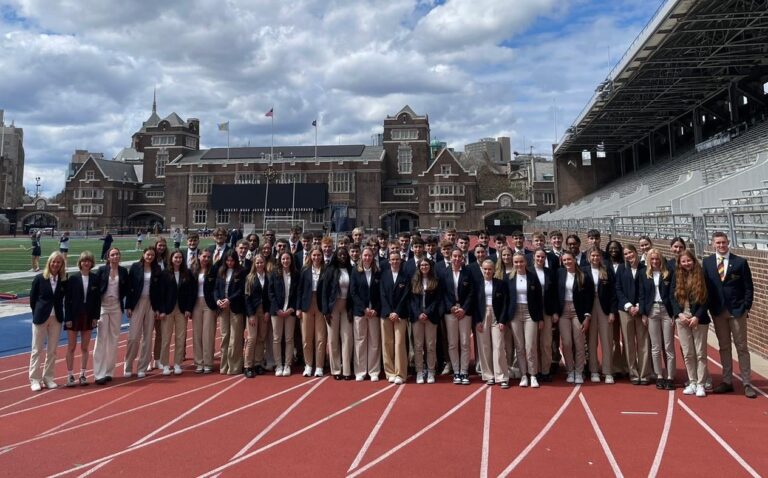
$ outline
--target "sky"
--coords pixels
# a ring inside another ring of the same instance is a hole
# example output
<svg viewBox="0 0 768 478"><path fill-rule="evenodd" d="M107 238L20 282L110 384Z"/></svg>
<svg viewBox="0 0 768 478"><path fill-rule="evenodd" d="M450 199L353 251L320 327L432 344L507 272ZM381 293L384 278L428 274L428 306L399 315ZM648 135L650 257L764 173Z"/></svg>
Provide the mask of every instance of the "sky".
<svg viewBox="0 0 768 478"><path fill-rule="evenodd" d="M42 195L53 196L64 188L66 166L77 148L114 157L149 116L155 89L158 114L201 119L201 148L226 146L227 135L217 130L217 123L230 121L230 146L269 146L272 122L264 114L273 107L275 145L314 145L313 120L318 119L318 144L371 144L372 136L383 131L383 119L408 105L418 114L429 114L431 135L459 151L479 138L509 136L515 151L547 154L589 100L598 86L664 0L131 0L0 0L0 108L5 110L5 121L24 129L25 187L34 192L35 177L41 177Z"/></svg>

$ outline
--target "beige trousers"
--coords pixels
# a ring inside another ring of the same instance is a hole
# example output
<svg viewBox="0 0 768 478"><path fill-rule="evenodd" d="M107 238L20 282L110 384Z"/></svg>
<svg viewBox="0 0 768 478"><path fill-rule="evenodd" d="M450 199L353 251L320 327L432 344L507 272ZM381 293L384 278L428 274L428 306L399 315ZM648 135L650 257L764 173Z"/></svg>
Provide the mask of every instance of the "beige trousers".
<svg viewBox="0 0 768 478"><path fill-rule="evenodd" d="M177 305L171 313L166 315L162 321L162 336L161 363L165 366L181 365L183 360L185 345L185 331L187 323L184 313L180 311ZM170 361L170 345L173 338L174 344L174 350L173 361Z"/></svg>
<svg viewBox="0 0 768 478"><path fill-rule="evenodd" d="M731 384L733 377L732 341L736 348L741 377L744 385L751 385L751 362L747 342L747 316L746 314L741 317L733 317L726 309L713 318L715 331L718 341L720 358L723 369L723 382Z"/></svg>
<svg viewBox="0 0 768 478"><path fill-rule="evenodd" d="M624 338L624 348L630 379L645 381L649 380L651 368L648 331L647 327L643 324L640 316L633 317L624 311L619 311L623 338Z"/></svg>
<svg viewBox="0 0 768 478"><path fill-rule="evenodd" d="M613 375L614 371L613 358L614 343L613 332L613 323L609 323L609 317L604 312L597 297L595 297L591 313L590 327L588 331L589 341L589 372L598 374L601 368L604 375ZM602 359L602 367L599 366L598 355L598 337Z"/></svg>
<svg viewBox="0 0 768 478"><path fill-rule="evenodd" d="M220 330L222 338L221 345L221 360L220 373L234 375L242 373L243 363L243 350L244 316L241 314L234 314L229 308L220 312Z"/></svg>
<svg viewBox="0 0 768 478"><path fill-rule="evenodd" d="M257 311L256 315L247 317L247 336L245 348L244 363L246 368L251 368L262 364L266 348L266 341L268 329L268 324L271 323L271 317L265 321L265 314L261 306Z"/></svg>
<svg viewBox="0 0 768 478"><path fill-rule="evenodd" d="M406 338L407 328L405 319L401 319L395 322L386 318L381 320L381 332L383 347L382 351L384 367L384 371L387 379L398 377L404 381L407 377L407 361Z"/></svg>
<svg viewBox="0 0 768 478"><path fill-rule="evenodd" d="M446 314L444 317L445 327L448 340L448 352L454 373L460 373L464 374L468 373L470 357L470 343L472 328L472 317L466 316L460 320L456 318L453 314Z"/></svg>
<svg viewBox="0 0 768 478"><path fill-rule="evenodd" d="M676 364L674 341L674 333L675 323L673 319L669 317L666 310L663 305L654 304L651 313L648 318L648 327L651 344L651 351L652 363L654 372L658 378L674 379ZM664 373L663 360L665 354L666 356L666 374Z"/></svg>
<svg viewBox="0 0 768 478"><path fill-rule="evenodd" d="M707 338L709 325L698 325L695 329L683 324L677 319L677 328L689 382L704 385L707 377Z"/></svg>
<svg viewBox="0 0 768 478"><path fill-rule="evenodd" d="M423 373L425 362L425 351L426 353L426 365L429 372L435 372L436 354L436 348L437 326L428 320L416 320L412 324L414 351L414 363L417 375Z"/></svg>
<svg viewBox="0 0 768 478"><path fill-rule="evenodd" d="M493 380L497 382L509 381L509 369L507 357L505 338L505 331L508 327L501 328L496 319L491 306L487 306L485 315L482 325L483 330L480 333L475 326L475 334L477 338L478 346L478 359L480 363L483 381Z"/></svg>
<svg viewBox="0 0 768 478"><path fill-rule="evenodd" d="M216 323L217 319L215 311L211 310L207 305L204 298L198 298L193 310L192 318L193 336L193 353L195 366L213 367L213 360L215 347Z"/></svg>
<svg viewBox="0 0 768 478"><path fill-rule="evenodd" d="M30 358L29 375L29 381L54 380L54 372L57 348L62 327L62 323L58 321L54 315L52 315L41 325L32 324L32 346ZM43 350L43 342L47 342L44 367L42 372L40 368L40 355Z"/></svg>
<svg viewBox="0 0 768 478"><path fill-rule="evenodd" d="M354 342L355 346L354 367L354 372L357 378L364 378L366 374L372 377L380 375L381 351L381 319L378 317L354 317Z"/></svg>
<svg viewBox="0 0 768 478"><path fill-rule="evenodd" d="M562 353L566 367L568 373L574 372L578 374L583 374L585 363L585 351L586 339L572 302L566 302L562 315L559 319L558 324L562 342Z"/></svg>
<svg viewBox="0 0 768 478"><path fill-rule="evenodd" d="M552 319L550 315L544 314L543 317L543 327L538 331L539 341L538 355L539 359L539 372L546 375L550 373L552 358Z"/></svg>
<svg viewBox="0 0 768 478"><path fill-rule="evenodd" d="M116 362L118 337L119 338L122 313L119 303L115 302L113 303L103 303L102 305L100 318L98 322L97 336L93 356L94 376L97 380L109 376L113 376Z"/></svg>
<svg viewBox="0 0 768 478"><path fill-rule="evenodd" d="M327 330L324 316L320 313L317 303L317 294L313 291L310 307L308 311L303 311L301 315L302 350L305 363L306 366L323 369L324 365L327 345Z"/></svg>
<svg viewBox="0 0 768 478"><path fill-rule="evenodd" d="M527 304L518 304L514 314L513 320L508 324L512 329L514 337L516 352L518 359L518 364L521 374L537 375L538 371L538 323L533 320L530 315Z"/></svg>
<svg viewBox="0 0 768 478"><path fill-rule="evenodd" d="M342 374L346 376L352 375L352 362L353 344L354 340L353 335L353 327L347 309L347 299L337 299L332 312L331 324L327 326L328 341L330 350L330 367L332 376Z"/></svg>
<svg viewBox="0 0 768 478"><path fill-rule="evenodd" d="M294 358L294 341L295 323L296 319L295 315L290 315L286 317L280 317L272 314L271 319L273 332L272 339L272 347L275 360L277 367L290 367ZM284 356L282 346L283 338L285 342Z"/></svg>
<svg viewBox="0 0 768 478"><path fill-rule="evenodd" d="M137 371L146 371L152 357L152 333L155 321L154 312L151 307L150 301L148 296L142 296L132 311L131 317L129 320L129 327L124 368L124 372L132 374L134 361L139 356Z"/></svg>
<svg viewBox="0 0 768 478"><path fill-rule="evenodd" d="M612 358L613 374L621 373L626 374L628 373L628 368L624 351L623 346L620 317L615 317L614 321L612 324L613 347Z"/></svg>

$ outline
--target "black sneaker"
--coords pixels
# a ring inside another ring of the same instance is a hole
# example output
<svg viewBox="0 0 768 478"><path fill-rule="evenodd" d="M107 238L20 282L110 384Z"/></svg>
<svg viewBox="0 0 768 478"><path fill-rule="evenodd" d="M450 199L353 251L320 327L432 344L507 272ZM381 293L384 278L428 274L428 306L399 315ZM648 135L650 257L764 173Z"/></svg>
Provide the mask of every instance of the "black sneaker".
<svg viewBox="0 0 768 478"><path fill-rule="evenodd" d="M461 384L464 385L469 385L470 383L469 374L467 373L463 374L461 374Z"/></svg>
<svg viewBox="0 0 768 478"><path fill-rule="evenodd" d="M665 388L665 380L661 378L658 378L656 381L656 388L659 390L664 390Z"/></svg>
<svg viewBox="0 0 768 478"><path fill-rule="evenodd" d="M248 378L253 378L255 377L255 373L254 368L246 368L245 371L245 376Z"/></svg>
<svg viewBox="0 0 768 478"><path fill-rule="evenodd" d="M461 374L457 373L456 372L453 376L453 384L455 384L460 385L462 382L462 378Z"/></svg>

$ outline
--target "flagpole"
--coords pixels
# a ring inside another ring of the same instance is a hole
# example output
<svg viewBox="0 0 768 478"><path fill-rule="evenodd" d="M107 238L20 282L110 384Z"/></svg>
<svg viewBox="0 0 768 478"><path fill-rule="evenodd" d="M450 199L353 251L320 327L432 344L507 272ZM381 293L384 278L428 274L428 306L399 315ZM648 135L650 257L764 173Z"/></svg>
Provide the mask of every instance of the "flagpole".
<svg viewBox="0 0 768 478"><path fill-rule="evenodd" d="M318 158L317 152L318 144L317 138L318 138L317 124L317 120L316 119L313 123L315 130L315 147L314 151L315 161L316 163Z"/></svg>
<svg viewBox="0 0 768 478"><path fill-rule="evenodd" d="M227 163L229 163L230 157L230 126L228 121L227 128Z"/></svg>
<svg viewBox="0 0 768 478"><path fill-rule="evenodd" d="M293 183L292 204L291 208L292 212L292 224L290 225L294 226L295 218L295 200L296 184L296 180L294 175L293 179Z"/></svg>

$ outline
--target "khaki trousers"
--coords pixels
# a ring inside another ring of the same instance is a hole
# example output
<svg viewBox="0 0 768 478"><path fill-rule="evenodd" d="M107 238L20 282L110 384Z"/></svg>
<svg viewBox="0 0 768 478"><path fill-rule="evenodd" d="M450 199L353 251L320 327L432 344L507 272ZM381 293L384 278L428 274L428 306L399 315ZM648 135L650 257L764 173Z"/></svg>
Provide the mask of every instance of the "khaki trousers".
<svg viewBox="0 0 768 478"><path fill-rule="evenodd" d="M740 317L733 317L729 311L725 310L713 318L715 330L718 341L720 358L723 369L723 382L731 384L733 378L732 341L736 348L740 371L740 375L745 386L751 384L751 362L747 342L747 314Z"/></svg>
<svg viewBox="0 0 768 478"><path fill-rule="evenodd" d="M320 313L317 303L317 293L313 291L309 310L301 313L301 321L302 351L306 366L322 369L324 367L327 344L327 330L324 316Z"/></svg>
<svg viewBox="0 0 768 478"><path fill-rule="evenodd" d="M208 307L203 297L198 298L193 310L192 318L193 336L193 349L194 363L196 367L204 366L212 369L215 346L216 324L217 318L215 312Z"/></svg>
<svg viewBox="0 0 768 478"><path fill-rule="evenodd" d="M353 344L354 340L353 335L353 328L347 308L347 300L338 298L336 301L332 313L331 323L327 327L328 340L330 351L330 367L332 375L338 375L342 374L346 376L352 375L352 362Z"/></svg>
<svg viewBox="0 0 768 478"><path fill-rule="evenodd" d="M381 330L380 325L381 319L378 317L354 317L354 342L355 346L354 367L354 372L357 378L364 378L366 374L372 377L374 376L378 377L380 373L381 353Z"/></svg>
<svg viewBox="0 0 768 478"><path fill-rule="evenodd" d="M265 320L265 314L262 307L259 308L254 316L247 317L247 336L245 348L244 363L246 368L251 368L257 365L261 365L264 358L268 325L271 321L271 318Z"/></svg>
<svg viewBox="0 0 768 478"><path fill-rule="evenodd" d="M568 374L574 372L578 374L583 374L585 363L585 351L586 339L572 302L566 302L563 313L558 322L559 330L562 342L562 353Z"/></svg>
<svg viewBox="0 0 768 478"><path fill-rule="evenodd" d="M613 342L612 363L614 375L619 373L628 374L628 368L624 351L623 346L620 317L615 317L613 324L612 322Z"/></svg>
<svg viewBox="0 0 768 478"><path fill-rule="evenodd" d="M533 320L530 315L527 304L518 304L514 314L513 320L508 324L512 329L514 337L516 352L518 359L518 364L521 374L537 375L538 371L538 323Z"/></svg>
<svg viewBox="0 0 768 478"><path fill-rule="evenodd" d="M545 375L550 373L552 358L552 319L550 315L543 314L543 327L538 331L539 339L539 347L538 351L539 363L539 372Z"/></svg>
<svg viewBox="0 0 768 478"><path fill-rule="evenodd" d="M42 380L53 381L57 349L62 327L62 323L57 320L55 315L51 315L44 323L39 325L35 324L32 325L32 346L30 358L29 373L30 382L38 382ZM43 342L47 342L44 366L43 370L40 369L40 355L43 350Z"/></svg>
<svg viewBox="0 0 768 478"><path fill-rule="evenodd" d="M478 345L477 353L481 368L482 379L486 381L491 380L498 382L509 381L509 368L507 358L505 339L505 326L503 331L500 324L497 321L491 306L487 306L485 316L482 323L483 331L479 332L475 329Z"/></svg>
<svg viewBox="0 0 768 478"><path fill-rule="evenodd" d="M272 345L273 353L277 367L290 367L294 358L294 341L295 323L296 319L295 315L290 315L286 317L280 317L276 315L272 315L271 320L273 332L272 339ZM284 356L282 345L283 339L285 340Z"/></svg>
<svg viewBox="0 0 768 478"><path fill-rule="evenodd" d="M414 363L417 375L423 373L425 362L425 351L426 353L426 363L428 371L434 373L436 360L436 348L437 326L428 320L418 320L412 323L414 351Z"/></svg>
<svg viewBox="0 0 768 478"><path fill-rule="evenodd" d="M93 354L94 376L97 379L113 376L116 360L118 338L119 338L122 313L119 303L116 300L111 303L106 303L102 304L101 313L98 323L97 336Z"/></svg>
<svg viewBox="0 0 768 478"><path fill-rule="evenodd" d="M674 345L674 333L675 323L673 319L668 316L666 309L661 305L655 303L648 318L648 327L651 344L651 351L652 363L654 372L658 378L674 379L676 365L676 361ZM666 355L666 374L664 374L663 363L663 355Z"/></svg>
<svg viewBox="0 0 768 478"><path fill-rule="evenodd" d="M220 332L222 337L221 344L221 358L220 373L234 375L241 373L243 365L243 348L244 318L242 314L234 314L229 308L220 312Z"/></svg>
<svg viewBox="0 0 768 478"><path fill-rule="evenodd" d="M184 357L184 349L186 348L185 333L187 322L184 313L180 311L177 304L171 313L166 315L160 322L162 323L162 345L160 362L165 366L181 365ZM174 342L174 353L172 363L170 360L170 346L172 339Z"/></svg>
<svg viewBox="0 0 768 478"><path fill-rule="evenodd" d="M139 356L137 371L145 371L150 363L152 356L152 333L155 321L154 312L151 307L149 296L142 296L132 311L131 317L129 320L129 327L124 368L124 373L132 373L134 360Z"/></svg>
<svg viewBox="0 0 768 478"><path fill-rule="evenodd" d="M613 330L613 323L609 323L609 317L604 312L597 297L595 297L592 308L590 326L588 331L589 341L589 372L598 374L601 368L603 375L613 375L614 371L613 360L614 343ZM602 359L602 368L598 363L598 337Z"/></svg>
<svg viewBox="0 0 768 478"><path fill-rule="evenodd" d="M709 325L699 325L694 329L681 323L678 318L677 323L677 328L689 382L704 386L707 376L707 338Z"/></svg>
<svg viewBox="0 0 768 478"><path fill-rule="evenodd" d="M154 331L154 342L153 355L155 360L160 360L162 348L162 321L156 320L153 325Z"/></svg>
<svg viewBox="0 0 768 478"><path fill-rule="evenodd" d="M647 327L643 324L640 316L634 317L624 311L619 311L623 338L624 338L624 348L630 379L646 381L649 379L651 369L648 331Z"/></svg>
<svg viewBox="0 0 768 478"><path fill-rule="evenodd" d="M468 373L470 357L470 343L472 328L472 317L466 316L460 320L456 318L453 314L445 314L444 319L446 332L448 339L448 352L454 373L459 373L464 374Z"/></svg>
<svg viewBox="0 0 768 478"><path fill-rule="evenodd" d="M406 338L407 328L405 320L401 319L394 322L386 318L381 320L381 333L383 346L382 351L385 374L388 380L398 377L404 381L407 377L407 361Z"/></svg>

